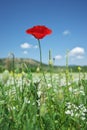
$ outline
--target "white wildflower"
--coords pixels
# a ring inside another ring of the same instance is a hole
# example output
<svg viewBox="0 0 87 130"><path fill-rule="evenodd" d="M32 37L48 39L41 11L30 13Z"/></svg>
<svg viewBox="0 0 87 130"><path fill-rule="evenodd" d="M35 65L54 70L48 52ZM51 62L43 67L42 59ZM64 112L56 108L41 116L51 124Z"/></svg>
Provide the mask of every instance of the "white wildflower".
<svg viewBox="0 0 87 130"><path fill-rule="evenodd" d="M39 98L41 96L42 92L39 90L37 93Z"/></svg>
<svg viewBox="0 0 87 130"><path fill-rule="evenodd" d="M66 110L68 111L65 111L65 114L71 115L71 111L70 110Z"/></svg>

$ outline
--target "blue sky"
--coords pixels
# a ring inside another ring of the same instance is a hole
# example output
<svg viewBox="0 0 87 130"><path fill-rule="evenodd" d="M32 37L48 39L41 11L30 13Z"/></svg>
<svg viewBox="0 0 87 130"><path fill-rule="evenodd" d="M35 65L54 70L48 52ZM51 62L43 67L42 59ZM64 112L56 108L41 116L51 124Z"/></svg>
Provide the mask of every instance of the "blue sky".
<svg viewBox="0 0 87 130"><path fill-rule="evenodd" d="M0 58L7 57L10 52L13 52L15 55L15 57L19 57L30 58L37 60L39 60L39 52L38 43L36 39L32 36L25 33L26 29L30 28L36 25L44 25L51 29L52 29L52 34L47 36L41 40L43 62L48 64L48 53L50 48L52 51L52 57L55 58L55 64L58 65L65 65L65 59L66 51L69 50L69 64L83 65L87 65L87 0L0 0Z"/></svg>

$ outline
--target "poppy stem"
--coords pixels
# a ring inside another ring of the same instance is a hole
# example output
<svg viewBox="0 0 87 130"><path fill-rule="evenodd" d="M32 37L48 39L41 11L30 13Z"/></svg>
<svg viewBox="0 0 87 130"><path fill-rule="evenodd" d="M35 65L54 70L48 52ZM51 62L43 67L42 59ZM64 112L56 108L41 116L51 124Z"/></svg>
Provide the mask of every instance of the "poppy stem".
<svg viewBox="0 0 87 130"><path fill-rule="evenodd" d="M44 79L46 84L47 84L47 83L44 71L43 70L42 58L42 54L40 41L38 38L39 49L40 53L40 68L43 74Z"/></svg>
<svg viewBox="0 0 87 130"><path fill-rule="evenodd" d="M39 49L40 53L40 67L42 67L42 54L40 41L38 38Z"/></svg>

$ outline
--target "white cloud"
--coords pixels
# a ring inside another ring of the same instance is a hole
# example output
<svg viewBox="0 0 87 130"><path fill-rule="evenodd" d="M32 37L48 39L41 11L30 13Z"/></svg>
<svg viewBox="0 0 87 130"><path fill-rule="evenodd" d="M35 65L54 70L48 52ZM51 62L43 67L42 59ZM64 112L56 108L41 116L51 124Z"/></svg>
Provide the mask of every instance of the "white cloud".
<svg viewBox="0 0 87 130"><path fill-rule="evenodd" d="M56 54L55 59L59 60L63 58L62 57L61 55L57 55Z"/></svg>
<svg viewBox="0 0 87 130"><path fill-rule="evenodd" d="M27 42L20 45L20 47L24 49L31 48L32 46L33 45L29 44Z"/></svg>
<svg viewBox="0 0 87 130"><path fill-rule="evenodd" d="M85 57L83 56L79 55L75 57L78 59L83 59Z"/></svg>
<svg viewBox="0 0 87 130"><path fill-rule="evenodd" d="M25 51L22 53L27 54L28 54L28 51Z"/></svg>
<svg viewBox="0 0 87 130"><path fill-rule="evenodd" d="M64 36L65 34L65 36L70 34L70 31L69 30L65 30L63 33Z"/></svg>
<svg viewBox="0 0 87 130"><path fill-rule="evenodd" d="M84 48L78 47L73 48L69 53L69 56L82 56L85 52Z"/></svg>

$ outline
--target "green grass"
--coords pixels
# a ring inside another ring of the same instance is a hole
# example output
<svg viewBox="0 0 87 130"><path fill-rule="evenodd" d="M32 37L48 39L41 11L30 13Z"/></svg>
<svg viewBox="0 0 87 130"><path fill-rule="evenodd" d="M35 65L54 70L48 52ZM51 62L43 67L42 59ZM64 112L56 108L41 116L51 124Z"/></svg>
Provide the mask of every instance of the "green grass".
<svg viewBox="0 0 87 130"><path fill-rule="evenodd" d="M42 73L31 73L29 70L27 73L23 73L19 75L17 74L11 75L7 72L3 72L5 73L0 75L4 77L0 80L0 130L86 130L87 128L87 74L81 73L76 73L74 74L70 72L66 73L61 72L56 74L50 73L46 73L44 78ZM77 78L78 80L75 79Z"/></svg>

